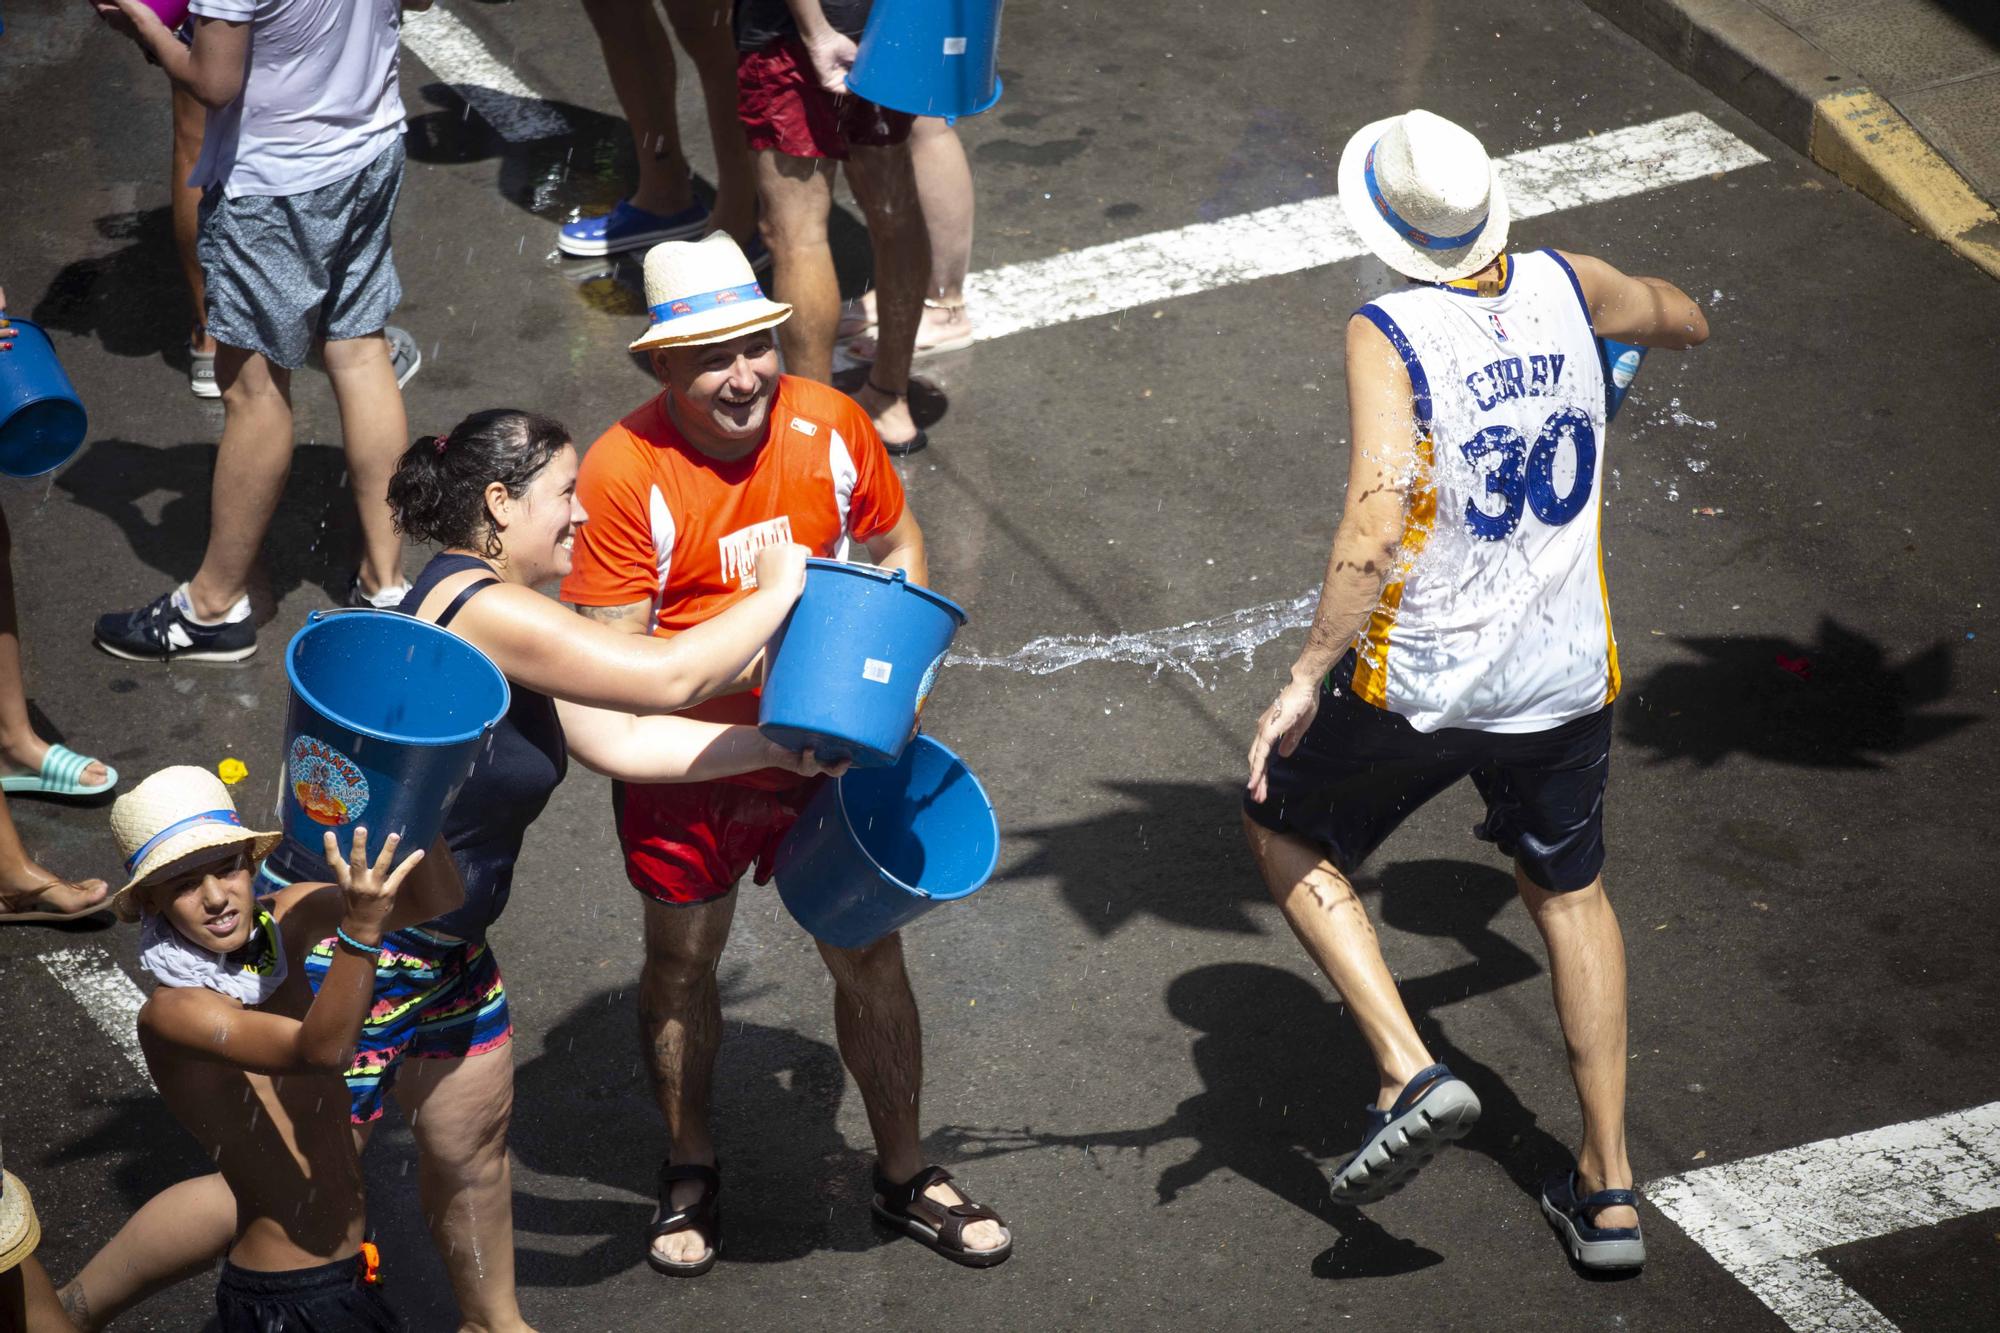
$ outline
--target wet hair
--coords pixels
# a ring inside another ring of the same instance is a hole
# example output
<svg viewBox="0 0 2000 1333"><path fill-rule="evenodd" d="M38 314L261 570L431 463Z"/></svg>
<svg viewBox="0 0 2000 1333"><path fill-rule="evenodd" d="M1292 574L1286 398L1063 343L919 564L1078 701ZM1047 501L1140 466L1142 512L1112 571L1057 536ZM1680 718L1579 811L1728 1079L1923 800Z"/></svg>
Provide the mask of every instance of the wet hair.
<svg viewBox="0 0 2000 1333"><path fill-rule="evenodd" d="M519 499L540 472L572 441L567 428L551 418L516 408L488 409L466 417L445 436L420 436L403 455L388 485L387 497L397 529L410 538L478 551L489 558L501 554L500 533L484 500L487 487L496 481L505 486L509 495Z"/></svg>

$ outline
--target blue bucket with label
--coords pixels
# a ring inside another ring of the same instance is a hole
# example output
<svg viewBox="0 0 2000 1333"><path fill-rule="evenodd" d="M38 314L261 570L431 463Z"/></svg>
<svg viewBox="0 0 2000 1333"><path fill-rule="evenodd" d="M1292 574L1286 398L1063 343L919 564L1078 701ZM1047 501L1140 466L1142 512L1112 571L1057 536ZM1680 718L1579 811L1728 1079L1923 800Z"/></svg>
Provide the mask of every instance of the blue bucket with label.
<svg viewBox="0 0 2000 1333"><path fill-rule="evenodd" d="M851 92L888 109L954 121L957 117L979 114L995 104L1003 91L996 64L1002 0L874 0L847 83Z"/></svg>
<svg viewBox="0 0 2000 1333"><path fill-rule="evenodd" d="M788 618L770 663L760 701L759 730L771 740L796 751L810 747L825 762L851 759L858 767L893 765L904 750L951 640L967 618L957 603L909 581L904 572L809 558L804 591Z"/></svg>
<svg viewBox="0 0 2000 1333"><path fill-rule="evenodd" d="M1607 400L1607 421L1615 417L1621 407L1647 352L1646 348L1606 338L1597 339L1605 380Z"/></svg>
<svg viewBox="0 0 2000 1333"><path fill-rule="evenodd" d="M87 415L45 332L35 323L0 314L0 343L12 343L11 349L0 351L0 473L21 479L42 476L66 464L82 448L87 432Z"/></svg>
<svg viewBox="0 0 2000 1333"><path fill-rule="evenodd" d="M446 810L511 702L508 682L491 660L459 636L417 618L392 611L358 609L312 613L286 649L286 667L291 686L281 807L287 873L294 880L329 874L323 859L323 835L331 829L346 856L356 823L367 825L374 852L391 832L403 836L398 856L430 847L441 830Z"/></svg>
<svg viewBox="0 0 2000 1333"><path fill-rule="evenodd" d="M853 769L820 787L773 858L776 883L788 912L817 939L840 948L865 948L943 903L966 898L986 882L998 862L999 830L990 799L972 773L950 749L926 736L917 736L891 768Z"/></svg>

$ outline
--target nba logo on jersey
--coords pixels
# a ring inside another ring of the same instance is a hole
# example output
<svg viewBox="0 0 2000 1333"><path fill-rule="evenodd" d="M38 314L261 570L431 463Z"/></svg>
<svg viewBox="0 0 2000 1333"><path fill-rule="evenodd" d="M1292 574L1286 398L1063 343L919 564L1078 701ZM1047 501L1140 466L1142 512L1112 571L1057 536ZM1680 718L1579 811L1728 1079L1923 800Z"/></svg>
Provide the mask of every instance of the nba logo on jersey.
<svg viewBox="0 0 2000 1333"><path fill-rule="evenodd" d="M1501 341L1508 341L1509 336L1498 314L1488 311L1487 318L1497 338Z"/></svg>

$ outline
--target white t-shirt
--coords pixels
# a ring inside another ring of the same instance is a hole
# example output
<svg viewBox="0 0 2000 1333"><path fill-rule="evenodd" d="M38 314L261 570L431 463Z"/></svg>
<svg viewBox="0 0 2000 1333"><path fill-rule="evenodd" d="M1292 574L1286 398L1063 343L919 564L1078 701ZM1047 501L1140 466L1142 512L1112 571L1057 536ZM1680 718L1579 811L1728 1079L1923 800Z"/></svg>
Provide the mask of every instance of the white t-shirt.
<svg viewBox="0 0 2000 1333"><path fill-rule="evenodd" d="M1606 409L1604 380L1587 305L1569 265L1547 250L1510 256L1505 285L1495 297L1438 286L1410 287L1378 298L1360 310L1390 339L1410 373L1420 431L1421 478L1409 505L1398 570L1357 642L1353 690L1364 700L1403 716L1422 733L1453 726L1501 733L1541 731L1599 710L1619 692L1619 673L1600 555Z"/></svg>
<svg viewBox="0 0 2000 1333"><path fill-rule="evenodd" d="M350 176L375 159L401 130L405 116L398 83L400 0L193 0L190 11L197 17L250 23L250 44L245 84L237 100L209 114L202 152L188 184L201 188L220 184L228 196L301 194Z"/></svg>

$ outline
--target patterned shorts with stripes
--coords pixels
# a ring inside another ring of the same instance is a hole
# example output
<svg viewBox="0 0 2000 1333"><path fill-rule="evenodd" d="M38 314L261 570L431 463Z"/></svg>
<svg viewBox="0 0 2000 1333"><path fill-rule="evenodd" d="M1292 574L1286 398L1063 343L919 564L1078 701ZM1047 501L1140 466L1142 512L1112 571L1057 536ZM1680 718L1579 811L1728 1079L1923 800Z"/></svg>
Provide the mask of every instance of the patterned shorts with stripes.
<svg viewBox="0 0 2000 1333"><path fill-rule="evenodd" d="M383 937L370 1013L365 1019L354 1064L346 1073L353 1124L368 1124L383 1115L384 1101L403 1059L463 1059L497 1049L511 1039L512 1031L503 978L487 943L467 941L410 927ZM306 959L307 977L316 992L331 964L332 940L316 945Z"/></svg>

